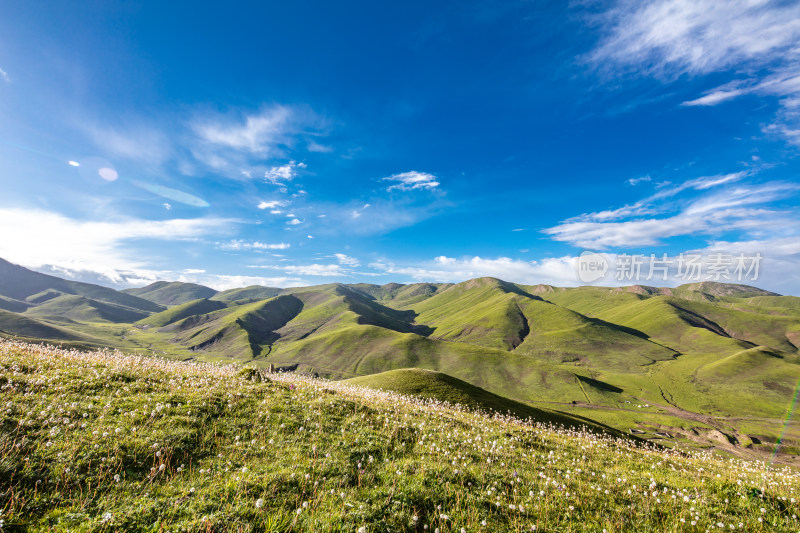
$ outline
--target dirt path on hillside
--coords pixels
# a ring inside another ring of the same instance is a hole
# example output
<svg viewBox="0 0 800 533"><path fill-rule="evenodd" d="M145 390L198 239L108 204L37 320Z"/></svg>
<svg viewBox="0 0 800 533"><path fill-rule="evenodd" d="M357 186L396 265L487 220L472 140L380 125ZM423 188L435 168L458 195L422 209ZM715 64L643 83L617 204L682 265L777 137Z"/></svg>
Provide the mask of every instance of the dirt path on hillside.
<svg viewBox="0 0 800 533"><path fill-rule="evenodd" d="M714 429L703 435L696 431L679 430L675 427L671 430L675 435L697 443L742 458L767 462L777 465L800 467L800 456L780 455L773 460L773 454L758 448L745 447L738 444L742 439L743 435L726 421L749 420L771 422L778 424L783 424L784 420L780 419L757 417L718 417L691 412L670 404L665 405L640 398L632 397L637 400L664 411L663 413L653 413L639 409L606 406L580 402L530 401L530 403L564 406L598 410L625 412L641 414L662 414L702 424ZM664 437L658 437L657 440L664 440Z"/></svg>

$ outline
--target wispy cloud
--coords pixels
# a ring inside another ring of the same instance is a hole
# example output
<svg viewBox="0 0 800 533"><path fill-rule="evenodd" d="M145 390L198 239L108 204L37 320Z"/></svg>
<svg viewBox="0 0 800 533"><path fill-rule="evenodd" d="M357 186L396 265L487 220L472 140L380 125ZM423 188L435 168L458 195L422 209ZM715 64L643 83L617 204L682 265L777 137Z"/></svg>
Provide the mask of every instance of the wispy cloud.
<svg viewBox="0 0 800 533"><path fill-rule="evenodd" d="M697 76L728 71L733 79L696 98L684 102L683 106L714 106L747 94L779 97L781 109L772 124L765 129L782 134L792 142L800 143L800 103L800 3L764 0L658 0L647 2L623 0L601 16L603 38L588 57L600 69L611 75L627 74L646 75L669 81L684 75Z"/></svg>
<svg viewBox="0 0 800 533"><path fill-rule="evenodd" d="M340 253L333 254L340 264L352 267L356 267L360 266L359 260L353 257Z"/></svg>
<svg viewBox="0 0 800 533"><path fill-rule="evenodd" d="M651 205L653 196L628 208L585 215L544 230L552 239L591 249L623 248L661 244L667 239L680 236L717 235L732 231L740 231L750 234L756 234L773 231L777 227L800 229L800 219L790 211L775 210L768 207L772 202L796 195L800 189L798 185L786 183L768 183L752 186L739 185L696 197L673 206L663 217L644 217L667 209ZM711 187L712 179L699 182L695 182L694 190L704 190ZM617 221L622 217L630 220Z"/></svg>
<svg viewBox="0 0 800 533"><path fill-rule="evenodd" d="M232 112L225 114L207 114L195 117L191 122L191 128L194 138L190 151L195 159L212 168L226 172L232 177L242 178L256 175L256 171L262 172L264 159L283 158L298 146L302 146L309 137L314 138L327 134L328 127L323 119L309 108L302 106L272 105L253 113ZM292 179L297 168L304 168L304 164L291 162L288 166L272 167L266 171L266 180L277 183Z"/></svg>
<svg viewBox="0 0 800 533"><path fill-rule="evenodd" d="M631 178L625 181L628 185L635 186L641 183L650 182L652 177L648 176L643 176L639 177Z"/></svg>
<svg viewBox="0 0 800 533"><path fill-rule="evenodd" d="M717 186L738 181L749 175L747 170L733 173L704 176L688 180L676 185L671 183L663 183L657 192L633 204L609 210L583 214L567 220L566 222L589 221L611 221L630 217L655 215L665 211L670 207L662 202L665 200L674 197L687 190L701 191Z"/></svg>
<svg viewBox="0 0 800 533"><path fill-rule="evenodd" d="M768 62L779 55L797 55L800 36L800 5L793 2L778 2L766 0L658 0L646 2L635 0L622 0L602 16L604 36L590 57L596 64L611 68L621 68L666 78L674 78L682 74L706 74L753 62L759 64Z"/></svg>
<svg viewBox="0 0 800 533"><path fill-rule="evenodd" d="M407 191L421 189L436 189L440 184L437 177L432 174L426 172L411 171L392 175L382 180L397 182L386 189L389 191L394 190Z"/></svg>
<svg viewBox="0 0 800 533"><path fill-rule="evenodd" d="M154 124L147 124L138 119L118 119L115 124L91 122L82 123L83 129L95 145L100 148L107 157L128 159L152 167L162 165L174 152L173 142Z"/></svg>
<svg viewBox="0 0 800 533"><path fill-rule="evenodd" d="M448 204L438 198L433 202L418 202L408 196L416 195L399 195L397 199L371 198L368 204L358 201L354 201L344 204L318 203L315 207L316 212L322 211L321 215L314 217L309 221L320 234L333 235L370 235L387 233L398 228L411 226L420 221L440 213Z"/></svg>
<svg viewBox="0 0 800 533"><path fill-rule="evenodd" d="M1 79L6 83L10 83L11 79L7 72L0 68L0 79Z"/></svg>
<svg viewBox="0 0 800 533"><path fill-rule="evenodd" d="M216 247L222 250L229 251L263 250L284 250L290 248L290 243L265 243L258 241L247 241L239 239L235 239L225 242L216 243Z"/></svg>
<svg viewBox="0 0 800 533"><path fill-rule="evenodd" d="M308 264L306 265L274 265L252 266L252 268L261 268L279 270L292 275L316 276L323 277L347 277L351 276L351 271L338 264Z"/></svg>
<svg viewBox="0 0 800 533"><path fill-rule="evenodd" d="M196 132L206 141L212 144L234 149L246 151L259 156L267 156L276 150L277 146L283 142L287 134L294 129L292 125L293 112L289 107L277 105L263 110L259 113L248 115L238 119L227 117L219 117L197 121L194 127Z"/></svg>

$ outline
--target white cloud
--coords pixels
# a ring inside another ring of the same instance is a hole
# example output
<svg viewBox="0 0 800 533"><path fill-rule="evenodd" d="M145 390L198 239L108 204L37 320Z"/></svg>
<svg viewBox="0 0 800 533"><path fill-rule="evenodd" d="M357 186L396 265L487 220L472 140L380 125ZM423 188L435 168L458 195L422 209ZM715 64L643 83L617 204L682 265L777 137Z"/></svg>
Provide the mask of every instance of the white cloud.
<svg viewBox="0 0 800 533"><path fill-rule="evenodd" d="M281 250L290 248L290 243L277 243L271 244L258 241L248 241L236 239L225 242L217 243L216 245L219 249L227 251L259 250Z"/></svg>
<svg viewBox="0 0 800 533"><path fill-rule="evenodd" d="M283 182L292 180L297 176L298 170L307 168L306 164L302 162L298 163L294 161L291 161L284 165L270 167L265 173L265 178L267 182L275 184L280 184Z"/></svg>
<svg viewBox="0 0 800 533"><path fill-rule="evenodd" d="M604 27L604 35L596 49L590 55L591 60L602 65L612 64L642 73L671 78L683 74L705 74L755 62L761 64L783 55L791 56L797 53L800 40L800 5L793 2L777 2L766 0L658 0L647 2L635 0L623 0L601 17Z"/></svg>
<svg viewBox="0 0 800 533"><path fill-rule="evenodd" d="M652 177L648 176L640 176L642 177L629 178L626 182L628 185L635 186L639 184L639 183L650 182Z"/></svg>
<svg viewBox="0 0 800 533"><path fill-rule="evenodd" d="M399 266L390 262L375 262L369 266L389 274L408 276L416 281L459 282L478 277L489 276L516 283L533 284L543 283L566 286L573 286L580 283L576 273L576 258L569 256L557 258L549 258L538 261L527 261L503 257L492 259L482 258L478 256L457 259L440 255L428 264L409 266Z"/></svg>
<svg viewBox="0 0 800 533"><path fill-rule="evenodd" d="M291 265L276 267L272 267L283 271L288 274L325 277L346 276L350 276L350 271L337 264L330 264L326 265L320 264L312 264L308 265Z"/></svg>
<svg viewBox="0 0 800 533"><path fill-rule="evenodd" d="M125 218L109 221L81 221L53 212L34 209L0 208L0 257L24 266L36 268L48 265L70 271L94 273L107 283L124 283L140 274L147 274L149 265L130 246L130 241L144 239L172 241L195 240L208 235L227 233L234 221L229 219L211 218L152 220Z"/></svg>
<svg viewBox="0 0 800 533"><path fill-rule="evenodd" d="M227 117L220 117L198 121L194 124L194 128L201 138L209 143L220 146L248 152L256 155L263 156L273 153L289 132L293 129L291 123L294 116L293 110L285 106L278 105L263 110L257 114L248 115L238 120Z"/></svg>
<svg viewBox="0 0 800 533"><path fill-rule="evenodd" d="M353 267L361 266L359 260L353 257L340 253L333 254L340 264Z"/></svg>
<svg viewBox="0 0 800 533"><path fill-rule="evenodd" d="M269 201L262 201L256 206L260 209L273 209L285 206L289 204L285 201L275 200Z"/></svg>
<svg viewBox="0 0 800 533"><path fill-rule="evenodd" d="M623 0L601 17L604 35L597 47L588 58L605 71L650 75L662 79L673 80L682 75L705 75L718 72L728 72L735 78L709 91L705 95L683 102L684 106L714 106L746 94L779 97L780 109L773 124L766 127L764 131L779 133L795 143L800 143L800 115L792 104L800 95L800 3L764 0L657 0L649 2Z"/></svg>
<svg viewBox="0 0 800 533"><path fill-rule="evenodd" d="M310 141L307 146L307 149L311 152L325 153L329 153L333 152L333 148L329 146L322 145L314 141Z"/></svg>
<svg viewBox="0 0 800 533"><path fill-rule="evenodd" d="M690 101L683 102L682 106L712 106L735 98L749 91L746 91L741 89L729 90L725 90L715 89L704 96Z"/></svg>
<svg viewBox="0 0 800 533"><path fill-rule="evenodd" d="M287 222L287 225L297 225L302 223L299 219L295 218Z"/></svg>
<svg viewBox="0 0 800 533"><path fill-rule="evenodd" d="M704 190L721 185L738 181L749 175L747 171L740 172L698 177L676 185L669 183L661 184L661 189L652 195L633 204L614 209L590 213L586 213L568 220L565 222L586 221L608 221L637 216L651 216L664 211L664 206L658 204L663 200L674 197L687 190Z"/></svg>
<svg viewBox="0 0 800 533"><path fill-rule="evenodd" d="M265 159L283 158L309 137L326 135L328 126L322 118L304 106L272 105L254 113L207 114L195 117L190 124L192 135L189 149L194 159L232 178L243 179L264 171L263 163ZM278 183L287 177L281 175L281 165L267 170L266 179ZM296 168L303 168L301 162ZM276 170L277 175L270 171Z"/></svg>
<svg viewBox="0 0 800 533"><path fill-rule="evenodd" d="M6 83L11 83L11 79L7 72L0 68L0 79L1 79Z"/></svg>
<svg viewBox="0 0 800 533"><path fill-rule="evenodd" d="M441 184L437 181L437 177L430 173L413 171L401 173L393 175L382 179L385 181L393 181L397 183L388 187L387 190L394 190L407 191L419 189L436 189Z"/></svg>
<svg viewBox="0 0 800 533"><path fill-rule="evenodd" d="M756 207L796 194L800 186L782 183L767 183L756 186L738 186L715 193L701 196L684 205L674 214L660 218L640 218L618 222L610 221L612 217L599 217L595 215L585 215L545 230L553 239L588 249L600 249L658 245L668 238L686 235L713 235L736 230L754 234L773 231L778 227L800 229L800 223L793 213ZM642 204L639 211L628 209L627 216L649 213ZM704 190L704 185L711 186L712 181L696 182L696 189Z"/></svg>
<svg viewBox="0 0 800 533"><path fill-rule="evenodd" d="M102 150L107 157L122 158L140 162L146 165L157 166L162 164L172 156L173 146L169 138L154 125L142 123L139 119L119 119L118 123L112 124L83 123L82 127L94 144Z"/></svg>
<svg viewBox="0 0 800 533"><path fill-rule="evenodd" d="M308 281L300 278L280 276L278 277L267 277L232 275L218 275L209 274L201 276L199 275L185 276L181 276L174 281L190 282L205 285L220 291L229 289L245 287L255 285L284 288L289 287L297 287L309 285Z"/></svg>

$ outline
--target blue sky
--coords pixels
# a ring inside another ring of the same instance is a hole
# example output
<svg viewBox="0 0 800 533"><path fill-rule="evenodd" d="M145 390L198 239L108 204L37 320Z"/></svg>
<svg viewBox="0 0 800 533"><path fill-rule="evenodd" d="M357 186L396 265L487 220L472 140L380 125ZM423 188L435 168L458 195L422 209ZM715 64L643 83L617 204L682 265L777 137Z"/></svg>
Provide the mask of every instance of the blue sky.
<svg viewBox="0 0 800 533"><path fill-rule="evenodd" d="M229 4L194 2L6 2L0 10L0 257L38 270L119 287L142 285L156 279L195 281L219 288L258 284L286 286L334 282L458 281L487 274L516 282L578 285L577 258L585 249L607 254L611 267L602 285L631 284L614 276L618 254L678 257L685 254L761 257L759 278L751 283L783 293L800 294L800 163L800 6L797 2L656 0L648 2L261 2ZM666 281L637 280L654 286L682 283L674 268Z"/></svg>

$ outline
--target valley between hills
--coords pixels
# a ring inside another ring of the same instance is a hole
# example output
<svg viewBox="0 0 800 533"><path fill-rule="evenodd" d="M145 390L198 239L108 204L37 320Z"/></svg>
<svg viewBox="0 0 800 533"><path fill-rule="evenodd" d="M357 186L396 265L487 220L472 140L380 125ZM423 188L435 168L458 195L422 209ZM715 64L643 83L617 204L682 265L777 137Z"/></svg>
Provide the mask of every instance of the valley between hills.
<svg viewBox="0 0 800 533"><path fill-rule="evenodd" d="M665 288L636 285L622 288L524 285L492 278L479 278L456 284L334 284L284 289L257 286L221 291L190 283L162 282L124 291L40 274L0 259L0 337L84 349L106 348L161 358L240 364L258 369L305 374L512 413L522 416L603 428L671 447L703 448L746 458L769 459L777 447L776 463L795 464L800 453L800 427L789 418L800 375L800 299L742 285L708 282Z"/></svg>

